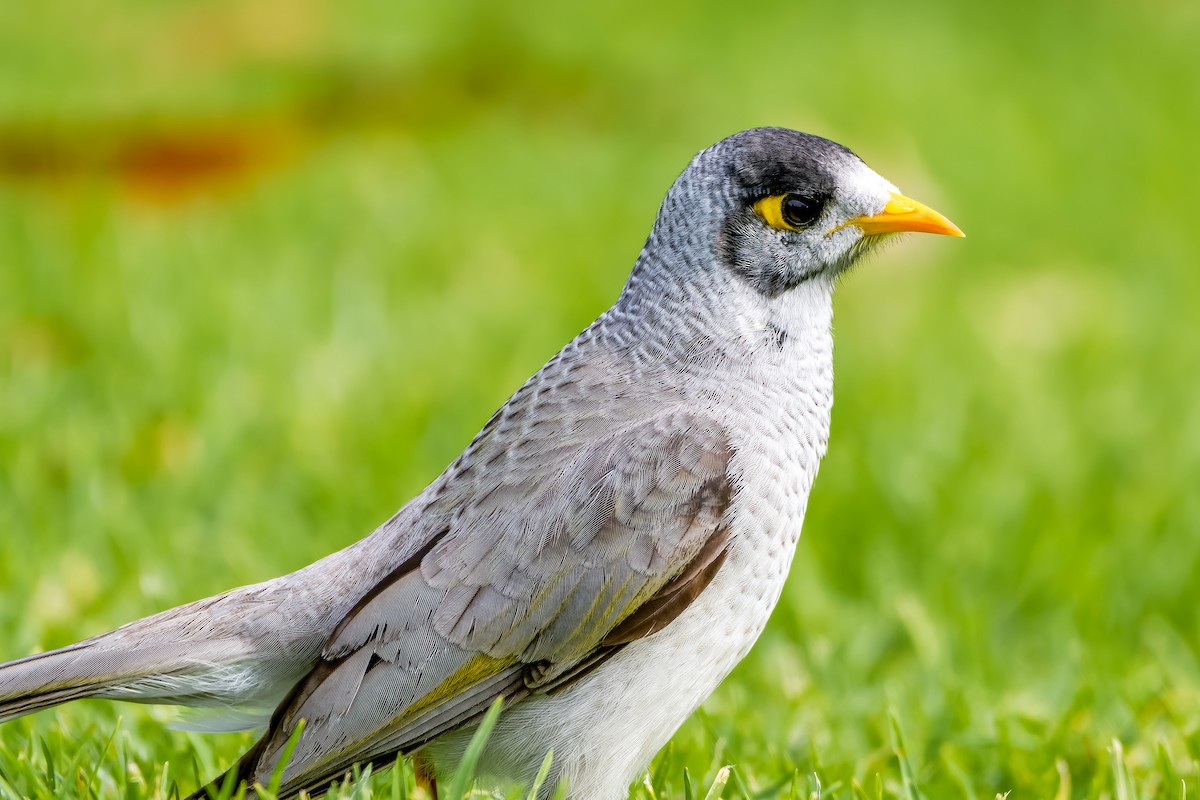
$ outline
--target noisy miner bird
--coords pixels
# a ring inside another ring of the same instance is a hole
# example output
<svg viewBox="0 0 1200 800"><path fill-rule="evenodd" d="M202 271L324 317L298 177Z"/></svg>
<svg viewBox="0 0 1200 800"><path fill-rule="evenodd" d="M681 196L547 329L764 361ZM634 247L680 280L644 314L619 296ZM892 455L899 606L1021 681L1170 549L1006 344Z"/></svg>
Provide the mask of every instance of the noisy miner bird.
<svg viewBox="0 0 1200 800"><path fill-rule="evenodd" d="M432 777L453 772L483 714L497 697L506 704L479 764L480 774L500 782L530 782L552 747L551 787L561 781L575 800L615 800L752 646L781 594L829 430L832 395L831 297L838 276L890 234L915 231L961 236L961 231L939 213L902 195L848 149L822 138L775 127L740 132L699 153L672 186L617 302L520 387L437 479L364 540L292 574L175 608L70 646L0 665L0 721L84 696L244 711L247 728L270 720L262 737L231 770L238 781L266 784L299 722L306 725L282 774L281 795L321 794L355 765L385 766L409 752Z"/></svg>

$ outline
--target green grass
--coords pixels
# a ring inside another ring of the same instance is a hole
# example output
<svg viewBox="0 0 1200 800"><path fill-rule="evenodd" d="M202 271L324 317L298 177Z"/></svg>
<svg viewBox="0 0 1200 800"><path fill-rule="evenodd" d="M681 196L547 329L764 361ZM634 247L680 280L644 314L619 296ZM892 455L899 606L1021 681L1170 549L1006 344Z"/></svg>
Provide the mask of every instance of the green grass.
<svg viewBox="0 0 1200 800"><path fill-rule="evenodd" d="M438 473L511 390L615 298L666 187L695 150L742 127L781 123L843 141L907 192L945 212L969 234L965 241L909 239L848 277L837 299L837 396L833 435L786 593L758 647L658 757L637 798L701 797L725 773L724 798L1182 798L1200 795L1200 404L1200 268L1195 224L1200 128L1200 16L1194 3L778 3L619 3L553 11L505 6L287 0L147 3L85 1L0 6L0 657L61 645L167 607L292 570L362 536ZM169 797L228 766L251 738L173 732L173 710L86 701L0 726L0 797ZM145 132L196 127L249 135L251 152L281 151L250 177L161 202L112 178L124 146ZM408 784L385 774L347 789L346 796L404 797ZM47 147L50 166L13 156Z"/></svg>

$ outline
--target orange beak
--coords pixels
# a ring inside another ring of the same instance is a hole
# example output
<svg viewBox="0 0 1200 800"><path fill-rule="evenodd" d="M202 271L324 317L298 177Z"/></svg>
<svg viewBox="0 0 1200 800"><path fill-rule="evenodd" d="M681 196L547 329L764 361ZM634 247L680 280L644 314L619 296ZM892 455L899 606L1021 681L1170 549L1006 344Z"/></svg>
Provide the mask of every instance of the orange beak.
<svg viewBox="0 0 1200 800"><path fill-rule="evenodd" d="M846 225L858 226L867 236L885 233L922 232L961 237L966 236L958 227L944 216L926 205L900 194L892 194L891 199L880 214L852 219Z"/></svg>

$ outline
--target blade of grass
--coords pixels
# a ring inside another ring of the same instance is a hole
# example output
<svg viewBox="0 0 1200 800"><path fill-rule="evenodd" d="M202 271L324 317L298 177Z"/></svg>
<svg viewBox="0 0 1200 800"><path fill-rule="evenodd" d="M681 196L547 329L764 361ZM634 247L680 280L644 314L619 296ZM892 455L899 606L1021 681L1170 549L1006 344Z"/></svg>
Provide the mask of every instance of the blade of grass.
<svg viewBox="0 0 1200 800"><path fill-rule="evenodd" d="M46 762L46 783L51 793L57 793L57 784L54 760L52 752L44 738L38 738L44 758Z"/></svg>
<svg viewBox="0 0 1200 800"><path fill-rule="evenodd" d="M705 800L719 800L722 796L726 786L730 778L731 766L723 766L717 773L710 788L705 797Z"/></svg>
<svg viewBox="0 0 1200 800"><path fill-rule="evenodd" d="M498 720L502 706L502 698L498 697L480 722L479 726L472 738L456 771L444 800L463 800L474 778L476 766L488 739Z"/></svg>
<svg viewBox="0 0 1200 800"><path fill-rule="evenodd" d="M549 774L552 765L553 757L553 749L550 749L545 756L537 774L526 796L526 800L536 800L541 789Z"/></svg>
<svg viewBox="0 0 1200 800"><path fill-rule="evenodd" d="M408 800L408 764L403 755L398 755L393 766L392 779L392 795L395 800Z"/></svg>
<svg viewBox="0 0 1200 800"><path fill-rule="evenodd" d="M893 742L893 751L898 760L902 778L903 797L907 800L922 800L912 768L907 757L902 733L898 719L894 713L889 715Z"/></svg>
<svg viewBox="0 0 1200 800"><path fill-rule="evenodd" d="M279 759L274 768L266 791L272 795L277 797L280 788L285 770L303 733L305 726L305 720L301 719L288 740Z"/></svg>

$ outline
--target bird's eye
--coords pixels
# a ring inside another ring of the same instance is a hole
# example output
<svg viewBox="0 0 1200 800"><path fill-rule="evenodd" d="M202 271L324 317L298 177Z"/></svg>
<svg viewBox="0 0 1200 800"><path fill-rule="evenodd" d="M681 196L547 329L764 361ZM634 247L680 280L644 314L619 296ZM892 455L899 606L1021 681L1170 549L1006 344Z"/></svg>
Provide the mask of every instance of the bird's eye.
<svg viewBox="0 0 1200 800"><path fill-rule="evenodd" d="M782 215L784 220L791 225L798 228L807 226L815 222L821 212L821 205L816 202L794 194L784 195L782 203Z"/></svg>
<svg viewBox="0 0 1200 800"><path fill-rule="evenodd" d="M820 201L795 194L765 196L753 204L754 211L769 225L777 230L794 231L802 230L817 220L821 213L823 205Z"/></svg>

